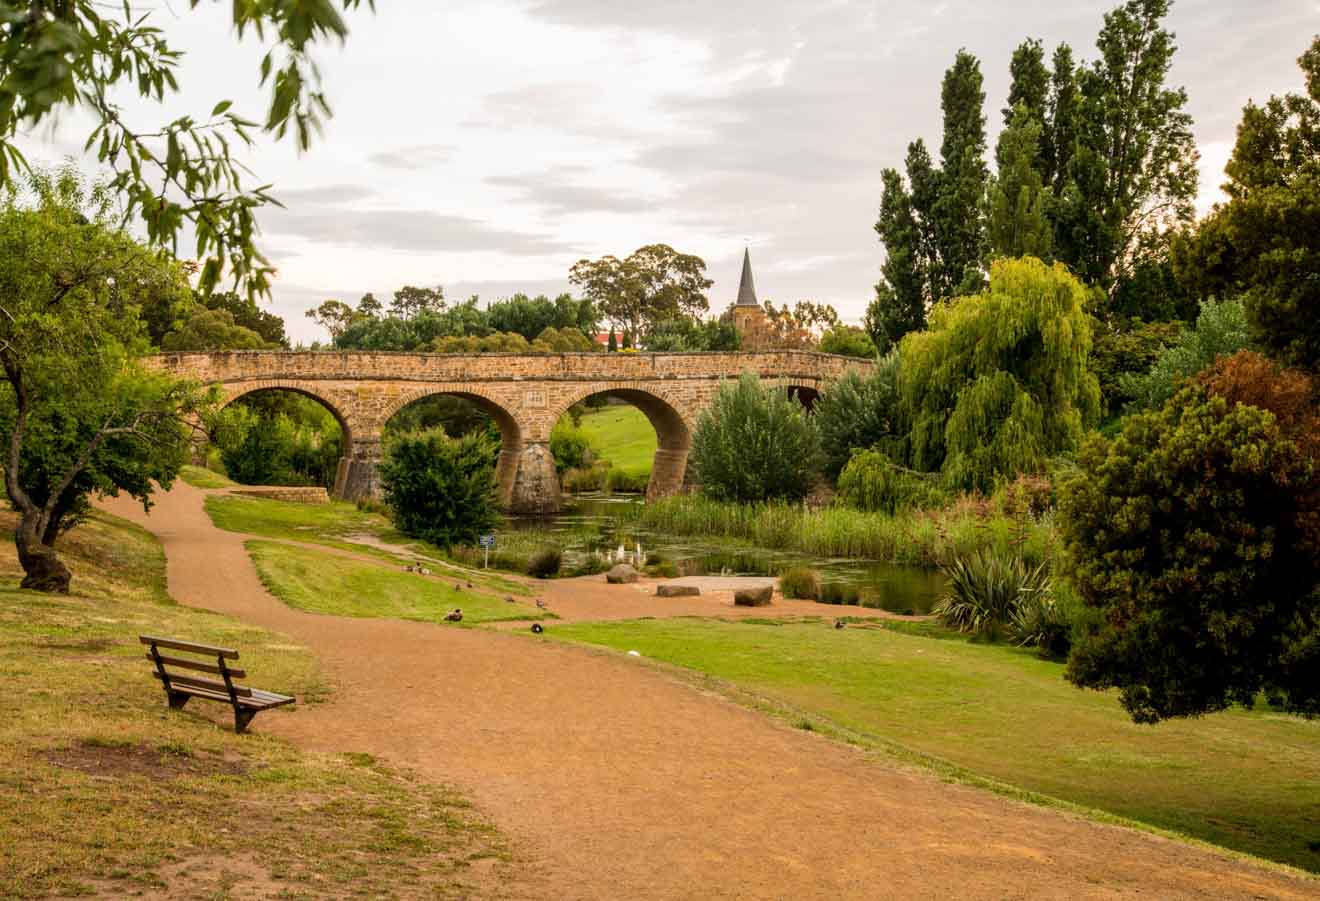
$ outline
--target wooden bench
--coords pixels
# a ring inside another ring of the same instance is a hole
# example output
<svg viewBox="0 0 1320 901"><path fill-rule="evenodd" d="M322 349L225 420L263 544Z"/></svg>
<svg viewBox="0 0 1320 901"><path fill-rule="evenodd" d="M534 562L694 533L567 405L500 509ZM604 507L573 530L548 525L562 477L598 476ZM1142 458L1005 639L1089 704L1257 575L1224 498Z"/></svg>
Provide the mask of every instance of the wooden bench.
<svg viewBox="0 0 1320 901"><path fill-rule="evenodd" d="M294 703L295 698L238 685L234 680L245 678L245 671L229 666L227 662L239 659L239 651L162 637L140 636L140 642L149 647L146 657L155 663L154 675L163 685L170 708L179 710L193 697L230 703L234 711L236 732L241 734L259 711ZM215 664L187 657L167 656L162 650L214 658ZM219 680L177 673L171 670L185 670L218 676Z"/></svg>

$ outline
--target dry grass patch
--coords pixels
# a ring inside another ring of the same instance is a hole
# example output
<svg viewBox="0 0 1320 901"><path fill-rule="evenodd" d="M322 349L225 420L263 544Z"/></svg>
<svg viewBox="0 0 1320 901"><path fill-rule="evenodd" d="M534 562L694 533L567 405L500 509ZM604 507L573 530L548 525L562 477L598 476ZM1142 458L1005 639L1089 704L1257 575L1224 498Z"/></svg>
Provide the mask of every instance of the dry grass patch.
<svg viewBox="0 0 1320 901"><path fill-rule="evenodd" d="M317 702L327 691L312 655L286 637L172 603L163 592L164 557L150 535L126 523L100 515L61 542L75 575L73 597L55 597L15 590L19 575L11 545L0 548L0 678L10 702L0 723L0 897L31 898L95 894L129 896L166 890L173 896L398 897L472 897L488 882L488 866L506 867L510 856L501 838L460 796L361 755L307 754L261 732L261 722L298 713L284 709L263 713L253 734L236 736L227 706L195 702L183 711L169 711L136 635L154 631L237 648L258 685L297 694L299 705Z"/></svg>

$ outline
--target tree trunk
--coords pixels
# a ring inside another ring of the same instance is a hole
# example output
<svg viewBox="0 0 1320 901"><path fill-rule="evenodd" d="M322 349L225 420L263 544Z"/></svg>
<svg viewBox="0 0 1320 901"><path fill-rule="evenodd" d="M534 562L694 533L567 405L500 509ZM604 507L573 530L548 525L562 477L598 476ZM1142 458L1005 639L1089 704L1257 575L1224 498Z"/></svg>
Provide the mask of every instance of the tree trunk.
<svg viewBox="0 0 1320 901"><path fill-rule="evenodd" d="M25 514L20 521L15 537L18 557L25 574L24 578L20 584L21 588L50 593L68 594L70 590L71 572L60 560L53 547L43 542L38 514Z"/></svg>

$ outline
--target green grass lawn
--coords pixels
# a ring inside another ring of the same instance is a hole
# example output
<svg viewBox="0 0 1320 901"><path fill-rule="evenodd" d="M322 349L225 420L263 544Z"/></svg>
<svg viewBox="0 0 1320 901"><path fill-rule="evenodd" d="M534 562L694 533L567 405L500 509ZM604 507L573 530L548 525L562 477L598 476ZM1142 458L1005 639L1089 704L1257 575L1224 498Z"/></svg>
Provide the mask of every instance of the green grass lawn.
<svg viewBox="0 0 1320 901"><path fill-rule="evenodd" d="M180 478L185 482L193 487L205 489L213 489L233 487L237 484L225 476L208 469L198 466L188 465L183 467L180 473Z"/></svg>
<svg viewBox="0 0 1320 901"><path fill-rule="evenodd" d="M446 614L459 607L463 613L463 624L513 620L534 620L548 618L532 605L453 587L457 577L446 577L442 571L434 578L406 572L396 565L369 563L275 542L251 541L247 546L265 586L288 605L311 612L352 617L386 617L442 623Z"/></svg>
<svg viewBox="0 0 1320 901"><path fill-rule="evenodd" d="M1062 680L1063 665L1041 661L1025 650L957 641L938 641L889 629L849 628L838 632L828 623L769 624L682 619L555 626L554 637L627 650L716 677L775 705L783 705L794 722L815 720L814 726L931 766L957 777L984 780L1090 808L1320 873L1320 723L1263 711L1234 710L1194 720L1141 727L1130 722L1113 695L1080 691Z"/></svg>
<svg viewBox="0 0 1320 901"><path fill-rule="evenodd" d="M464 870L478 858L509 859L502 838L453 791L380 764L365 754L307 754L264 733L262 723L289 716L326 694L315 657L288 637L173 603L165 593L164 555L153 537L127 522L99 514L60 539L61 553L75 574L71 597L16 590L19 574L12 544L0 546L0 675L7 701L0 723L0 898L96 896L126 897L152 891L180 897L225 898L248 894L252 867L272 880L268 888L283 897L376 896L465 897L473 888ZM251 685L296 695L297 706L262 713L247 736L235 736L227 707L194 699L182 712L169 710L136 636L157 633L238 648ZM0 512L0 526L12 530L13 516Z"/></svg>
<svg viewBox="0 0 1320 901"><path fill-rule="evenodd" d="M649 475L657 445L657 437L653 426L641 410L629 404L612 404L602 408L590 409L583 415L580 426L600 459L609 461L613 467L635 476Z"/></svg>
<svg viewBox="0 0 1320 901"><path fill-rule="evenodd" d="M387 543L439 560L446 556L439 548L401 535L384 515L359 510L354 504L338 501L322 504L307 504L270 499L229 496L212 496L205 499L205 509L216 527L237 533L320 544L378 558L385 562L402 566L405 558L389 551L346 540L345 536L368 535ZM494 573L465 568L460 577L492 591L524 595L532 593L527 586Z"/></svg>

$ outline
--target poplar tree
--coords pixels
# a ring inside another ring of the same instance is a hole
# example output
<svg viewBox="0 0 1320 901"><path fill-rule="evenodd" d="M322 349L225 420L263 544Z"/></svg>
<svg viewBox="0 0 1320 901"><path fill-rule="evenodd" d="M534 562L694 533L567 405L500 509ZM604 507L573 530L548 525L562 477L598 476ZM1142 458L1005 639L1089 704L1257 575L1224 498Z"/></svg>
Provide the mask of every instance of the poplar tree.
<svg viewBox="0 0 1320 901"><path fill-rule="evenodd" d="M1043 143L1040 167L1044 181L1053 187L1056 193L1062 190L1069 163L1072 157L1076 140L1077 93L1075 64L1071 47L1062 42L1055 50L1052 60L1051 81L1045 122L1050 138Z"/></svg>
<svg viewBox="0 0 1320 901"><path fill-rule="evenodd" d="M886 169L882 176L884 184L880 215L875 228L886 248L886 258L881 270L881 281L875 286L876 298L866 312L865 326L877 348L883 353L909 332L924 329L926 318L926 269L911 197L900 174L895 169Z"/></svg>
<svg viewBox="0 0 1320 901"><path fill-rule="evenodd" d="M1050 193L1038 168L1040 141L1043 126L1024 103L1019 102L1010 125L1001 132L996 149L997 176L993 181L989 196L988 233L992 255L1013 257L1029 255L1048 259L1053 243L1052 227L1047 218Z"/></svg>
<svg viewBox="0 0 1320 901"><path fill-rule="evenodd" d="M986 246L982 206L987 184L985 95L979 61L965 50L959 50L953 65L945 74L942 89L944 123L938 196L934 204L935 235L937 264L932 277L933 297L946 298L977 291L984 282L982 271Z"/></svg>
<svg viewBox="0 0 1320 901"><path fill-rule="evenodd" d="M1027 39L1014 50L1010 63L1011 81L1007 105L1001 110L1006 127L1012 123L1016 108L1020 104L1026 107L1029 112L1043 123L1047 118L1047 106L1051 84L1051 74L1044 61L1044 47L1039 39Z"/></svg>
<svg viewBox="0 0 1320 901"><path fill-rule="evenodd" d="M1197 191L1197 159L1185 89L1165 86L1176 47L1173 34L1163 27L1171 0L1130 0L1106 15L1097 43L1099 58L1079 72L1075 154L1069 162L1059 206L1057 253L1086 282L1101 285L1111 296L1127 274L1164 248L1166 243L1152 238L1194 220L1193 202Z"/></svg>

